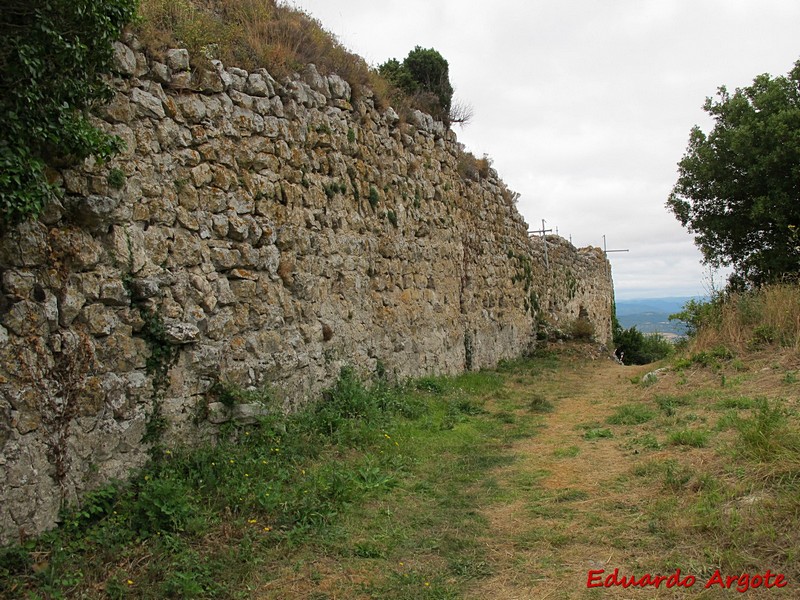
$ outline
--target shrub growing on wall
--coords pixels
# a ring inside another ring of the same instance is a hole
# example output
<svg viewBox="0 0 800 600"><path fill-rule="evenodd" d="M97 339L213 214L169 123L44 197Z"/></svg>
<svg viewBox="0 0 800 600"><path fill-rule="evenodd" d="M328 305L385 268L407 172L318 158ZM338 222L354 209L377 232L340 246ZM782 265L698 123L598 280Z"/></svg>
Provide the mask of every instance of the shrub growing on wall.
<svg viewBox="0 0 800 600"><path fill-rule="evenodd" d="M38 215L55 192L46 175L46 166L84 159L92 154L103 160L119 150L120 141L100 131L89 123L86 112L92 105L107 100L111 92L102 77L112 69L113 43L136 12L136 0L5 0L0 21L0 113L3 125L0 129L0 228Z"/></svg>
<svg viewBox="0 0 800 600"><path fill-rule="evenodd" d="M421 107L435 117L448 122L454 90L449 79L449 64L436 49L424 49L418 46L407 55L402 64L394 58L379 66L379 73L399 89L414 98L414 104Z"/></svg>

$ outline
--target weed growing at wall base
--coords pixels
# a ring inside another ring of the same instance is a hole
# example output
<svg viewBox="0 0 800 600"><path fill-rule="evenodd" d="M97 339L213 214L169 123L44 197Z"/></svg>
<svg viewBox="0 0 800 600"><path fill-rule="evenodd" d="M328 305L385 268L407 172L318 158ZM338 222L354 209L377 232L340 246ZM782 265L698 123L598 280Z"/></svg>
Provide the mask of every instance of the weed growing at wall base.
<svg viewBox="0 0 800 600"><path fill-rule="evenodd" d="M227 424L217 444L195 448L158 448L159 455L130 483L115 483L87 494L82 507L64 513L61 528L0 553L0 595L61 598L79 593L84 597L124 597L131 593L144 597L233 597L267 555L280 562L278 556L307 544L341 544L339 527L373 500L395 493L411 469L425 468L415 476L427 478L431 445L443 444L471 455L480 446L473 421L484 414L476 396L464 397L465 390L497 389L495 379L477 372L460 379L427 378L406 386L392 387L383 378L367 386L349 369L343 369L337 382L318 401L297 414L272 413L249 427ZM215 400L230 404L252 396L226 383L216 387ZM384 554L383 543L352 541L363 555ZM450 478L430 471L431 480L448 487L435 493L443 498L452 495ZM422 570L416 574L434 590L446 585L438 575ZM484 469L480 461L469 459L453 475L472 478L463 471ZM499 432L504 425L492 420Z"/></svg>

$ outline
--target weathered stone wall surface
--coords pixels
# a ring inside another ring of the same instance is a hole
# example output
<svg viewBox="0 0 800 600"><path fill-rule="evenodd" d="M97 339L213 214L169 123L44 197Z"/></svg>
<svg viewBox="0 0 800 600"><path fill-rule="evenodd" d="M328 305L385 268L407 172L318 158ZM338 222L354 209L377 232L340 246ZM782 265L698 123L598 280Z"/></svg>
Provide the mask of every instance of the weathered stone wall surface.
<svg viewBox="0 0 800 600"><path fill-rule="evenodd" d="M268 384L288 409L313 399L349 364L366 377L380 370L397 379L489 367L530 350L543 323L565 328L581 315L591 321L600 344L609 340L613 292L609 264L599 249L577 250L561 238L549 237L545 264L542 239L531 239L507 189L493 171L483 178L467 173L469 165L453 133L420 112L404 124L392 109L377 109L368 93L355 99L347 82L336 76L321 77L312 66L296 78L278 84L265 70L250 73L216 63L215 70L190 70L186 51L169 51L164 62L149 60L133 40L117 46L116 97L98 112L98 123L124 140L128 148L106 166L89 162L56 175L66 191L65 199L50 206L40 220L7 233L0 242L0 542L51 528L61 503L144 464L153 437L167 445L206 439L227 416L206 398L217 380L252 388ZM238 416L245 419L254 407L242 407Z"/></svg>

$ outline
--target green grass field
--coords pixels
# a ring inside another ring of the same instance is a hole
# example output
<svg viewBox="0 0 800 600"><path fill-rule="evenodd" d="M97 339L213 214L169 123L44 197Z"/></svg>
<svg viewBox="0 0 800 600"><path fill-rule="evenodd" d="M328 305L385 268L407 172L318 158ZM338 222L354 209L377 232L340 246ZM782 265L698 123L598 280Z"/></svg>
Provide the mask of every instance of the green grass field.
<svg viewBox="0 0 800 600"><path fill-rule="evenodd" d="M639 384L648 367L622 367L607 359L593 360L577 345L456 378L425 378L398 386L360 382L347 370L321 402L294 416L269 418L254 426L225 429L219 445L193 449L166 449L134 480L90 493L82 509L65 515L61 528L0 553L0 593L7 598L270 598L281 599L546 598L629 598L631 590L587 588L589 571L669 575L678 568L697 578L692 597L721 598L728 590L701 587L718 570L729 575L763 572L783 573L790 583L786 588L751 589L749 597L796 597L798 570L797 514L800 507L800 439L797 423L797 359L791 354L734 364L730 357L706 365L680 358L654 382ZM686 597L664 588L635 591L645 597Z"/></svg>

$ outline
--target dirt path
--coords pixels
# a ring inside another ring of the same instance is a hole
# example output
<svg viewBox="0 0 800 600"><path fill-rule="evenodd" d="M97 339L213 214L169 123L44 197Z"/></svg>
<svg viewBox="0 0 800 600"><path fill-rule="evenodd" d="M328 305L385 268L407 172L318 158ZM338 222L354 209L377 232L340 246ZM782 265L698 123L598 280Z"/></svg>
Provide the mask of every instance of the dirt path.
<svg viewBox="0 0 800 600"><path fill-rule="evenodd" d="M421 599L426 598L465 598L473 600L678 600L713 600L740 596L736 589L705 588L716 572L736 580L740 574L786 573L793 586L796 579L796 489L763 486L758 465L748 464L730 449L739 439L730 419L750 418L757 397L771 389L775 399L795 391L796 375L775 361L705 369L665 369L648 385L639 382L654 366L623 367L583 346L564 345L549 354L505 366L497 372L465 377L444 399L445 415L480 406L479 414L454 424L430 420L417 427L414 439L425 450L417 454L414 477L400 484L393 497L380 498L365 512L354 511L336 539L297 551L262 597ZM747 589L746 598L763 600L798 598L797 588L769 589ZM634 586L588 587L618 573L617 578L644 583ZM661 585L678 571L696 581L689 588Z"/></svg>
<svg viewBox="0 0 800 600"><path fill-rule="evenodd" d="M513 385L513 394L541 394L554 405L553 411L545 416L540 434L517 443L513 449L519 458L514 464L497 472L496 477L506 487L511 501L491 506L486 512L493 533L488 540L497 566L493 577L481 582L468 597L478 599L521 600L553 598L594 598L599 590L587 590L588 570L620 568L620 572L636 572L641 544L634 541L647 527L637 506L644 498L636 497L624 482L632 470L632 453L616 440L605 437L611 433L604 423L615 407L634 401L639 392L629 379L642 371L642 367L623 367L608 360L601 360L581 361L535 380L518 380ZM625 595L602 589L603 598L654 597L653 593L625 590Z"/></svg>

